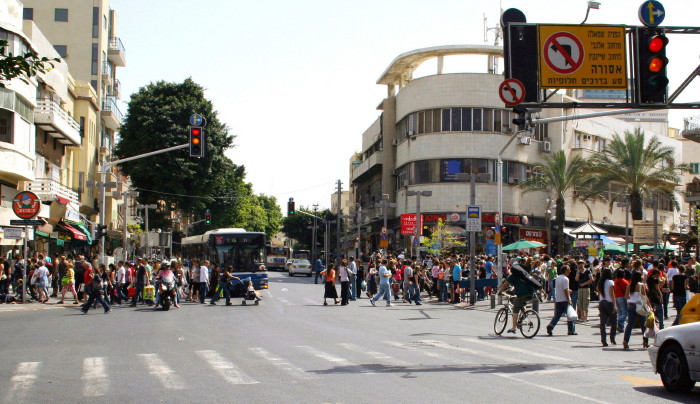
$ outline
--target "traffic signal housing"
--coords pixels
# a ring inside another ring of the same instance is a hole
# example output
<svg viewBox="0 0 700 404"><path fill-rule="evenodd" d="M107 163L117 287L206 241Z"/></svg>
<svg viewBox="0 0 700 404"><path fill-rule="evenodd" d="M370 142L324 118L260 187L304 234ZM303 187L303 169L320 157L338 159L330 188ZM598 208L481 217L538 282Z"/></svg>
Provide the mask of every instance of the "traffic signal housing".
<svg viewBox="0 0 700 404"><path fill-rule="evenodd" d="M205 212L205 223L207 224L211 224L211 213L209 209L208 208Z"/></svg>
<svg viewBox="0 0 700 404"><path fill-rule="evenodd" d="M291 197L289 201L288 200L287 211L287 215L290 216L294 214L295 212L295 203Z"/></svg>
<svg viewBox="0 0 700 404"><path fill-rule="evenodd" d="M637 52L637 61L636 66L637 78L636 82L638 86L637 91L639 102L645 104L667 103L667 87L669 83L666 67L668 63L666 56L666 47L668 43L668 39L664 34L663 30L647 28L638 28L635 33L636 35L635 41Z"/></svg>
<svg viewBox="0 0 700 404"><path fill-rule="evenodd" d="M206 142L204 131L202 126L189 126L189 135L190 157L195 157L200 158L205 156Z"/></svg>

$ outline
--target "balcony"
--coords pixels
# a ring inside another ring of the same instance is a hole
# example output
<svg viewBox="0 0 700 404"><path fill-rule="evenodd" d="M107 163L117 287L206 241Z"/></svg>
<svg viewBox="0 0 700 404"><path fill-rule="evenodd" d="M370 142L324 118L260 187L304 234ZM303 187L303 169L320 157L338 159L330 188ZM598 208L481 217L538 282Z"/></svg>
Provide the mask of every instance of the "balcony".
<svg viewBox="0 0 700 404"><path fill-rule="evenodd" d="M108 96L103 100L102 105L101 116L104 121L106 126L110 129L114 130L118 130L121 125L123 119L123 115L117 106L116 97L112 96Z"/></svg>
<svg viewBox="0 0 700 404"><path fill-rule="evenodd" d="M113 73L112 65L107 61L103 61L102 68L102 80L106 83L108 84L112 82L112 76L113 78L112 71Z"/></svg>
<svg viewBox="0 0 700 404"><path fill-rule="evenodd" d="M26 183L26 190L33 192L43 200L53 200L58 196L67 199L76 206L80 206L80 201L79 194L70 188L65 186L54 180L44 178L29 182Z"/></svg>
<svg viewBox="0 0 700 404"><path fill-rule="evenodd" d="M114 95L117 99L121 99L121 84L119 80L118 79L114 79L113 85L112 88L112 94L110 95Z"/></svg>
<svg viewBox="0 0 700 404"><path fill-rule="evenodd" d="M79 145L81 141L79 124L64 110L55 102L50 99L38 99L36 108L34 112L34 118L35 124L53 137L59 142L65 145Z"/></svg>
<svg viewBox="0 0 700 404"><path fill-rule="evenodd" d="M369 174L376 172L381 167L383 159L383 152L378 151L368 157L364 160L357 166L353 166L352 173L352 182L359 180L361 176L362 177Z"/></svg>
<svg viewBox="0 0 700 404"><path fill-rule="evenodd" d="M121 40L119 37L112 37L109 41L108 56L108 60L114 64L115 66L122 67L126 66L125 53L125 49Z"/></svg>

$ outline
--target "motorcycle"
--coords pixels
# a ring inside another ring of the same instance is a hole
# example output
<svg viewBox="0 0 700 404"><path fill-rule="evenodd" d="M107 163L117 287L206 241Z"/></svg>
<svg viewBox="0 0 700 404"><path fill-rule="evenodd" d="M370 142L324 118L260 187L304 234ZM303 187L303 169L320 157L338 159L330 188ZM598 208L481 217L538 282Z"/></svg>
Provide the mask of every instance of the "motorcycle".
<svg viewBox="0 0 700 404"><path fill-rule="evenodd" d="M175 302L176 296L176 284L174 280L170 282L162 281L162 279L159 286L161 297L161 305L164 311L168 311L171 305Z"/></svg>

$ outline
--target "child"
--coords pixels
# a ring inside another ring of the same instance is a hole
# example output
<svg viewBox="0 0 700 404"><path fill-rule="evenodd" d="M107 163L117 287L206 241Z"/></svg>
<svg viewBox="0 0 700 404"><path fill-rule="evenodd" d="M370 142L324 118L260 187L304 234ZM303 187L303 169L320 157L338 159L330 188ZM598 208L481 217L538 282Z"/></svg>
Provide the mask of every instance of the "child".
<svg viewBox="0 0 700 404"><path fill-rule="evenodd" d="M257 302L261 300L261 295L257 292L253 286L252 282L249 281L248 283L247 292L249 296L252 295L256 296L255 297L255 301Z"/></svg>

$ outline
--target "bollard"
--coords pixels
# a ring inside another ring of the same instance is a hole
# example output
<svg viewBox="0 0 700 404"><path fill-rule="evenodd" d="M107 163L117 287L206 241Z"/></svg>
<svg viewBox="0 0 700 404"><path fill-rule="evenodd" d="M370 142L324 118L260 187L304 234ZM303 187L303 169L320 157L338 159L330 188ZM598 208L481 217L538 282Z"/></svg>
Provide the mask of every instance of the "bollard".
<svg viewBox="0 0 700 404"><path fill-rule="evenodd" d="M490 303L491 309L495 309L496 307L496 296L492 294L491 296L490 294Z"/></svg>
<svg viewBox="0 0 700 404"><path fill-rule="evenodd" d="M535 312L539 313L539 307L540 303L539 298L535 296L532 301L532 308Z"/></svg>
<svg viewBox="0 0 700 404"><path fill-rule="evenodd" d="M498 304L501 305L503 304L503 296L499 294L498 297Z"/></svg>

